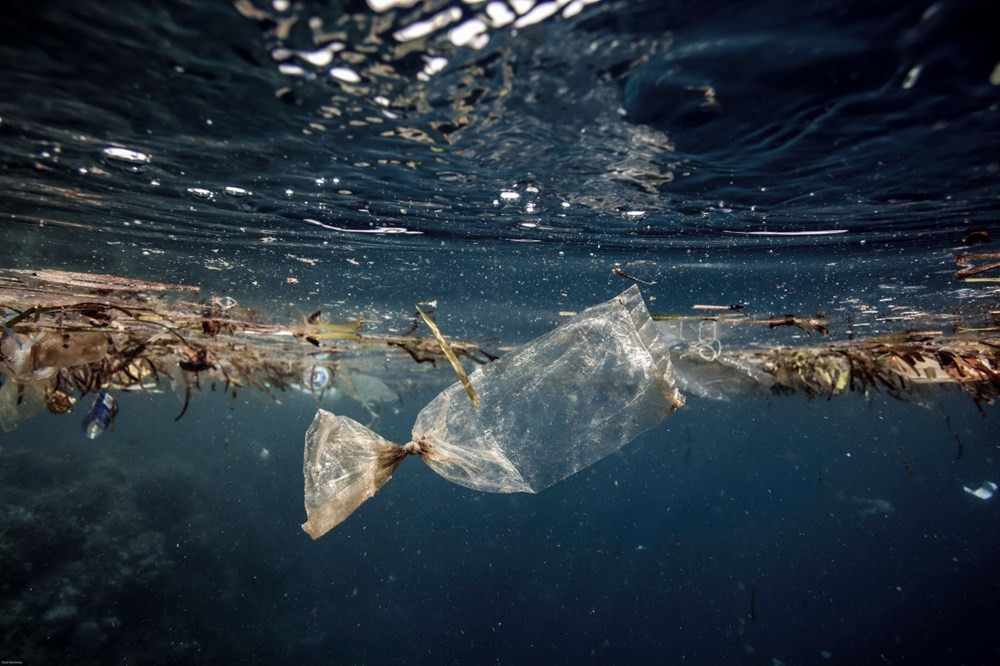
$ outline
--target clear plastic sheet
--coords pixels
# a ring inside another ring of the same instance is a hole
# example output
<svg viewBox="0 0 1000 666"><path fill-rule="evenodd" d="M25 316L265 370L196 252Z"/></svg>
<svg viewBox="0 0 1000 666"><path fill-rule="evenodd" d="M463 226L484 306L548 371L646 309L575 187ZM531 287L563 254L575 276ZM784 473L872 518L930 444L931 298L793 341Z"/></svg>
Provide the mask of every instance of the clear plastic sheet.
<svg viewBox="0 0 1000 666"><path fill-rule="evenodd" d="M393 445L351 419L319 410L306 435L304 472L307 516L303 529L316 539L342 521L386 482L406 455L420 455L436 472L455 483L486 492L538 492L614 452L683 405L683 398L676 389L669 355L635 285L617 297L578 314L554 330L472 373L469 378L482 405L474 407L460 382L448 387L419 413L412 431L412 441L404 446Z"/></svg>

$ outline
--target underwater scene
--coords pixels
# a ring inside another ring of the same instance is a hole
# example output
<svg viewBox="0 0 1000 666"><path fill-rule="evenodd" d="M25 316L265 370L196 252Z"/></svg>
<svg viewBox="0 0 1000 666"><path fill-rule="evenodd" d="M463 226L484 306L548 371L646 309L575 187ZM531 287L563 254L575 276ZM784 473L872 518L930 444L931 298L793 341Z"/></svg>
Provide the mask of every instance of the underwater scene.
<svg viewBox="0 0 1000 666"><path fill-rule="evenodd" d="M586 0L170 0L140 3L47 1L6 6L0 26L0 659L3 664L818 664L1000 664L1000 529L1000 5L994 2Z"/></svg>

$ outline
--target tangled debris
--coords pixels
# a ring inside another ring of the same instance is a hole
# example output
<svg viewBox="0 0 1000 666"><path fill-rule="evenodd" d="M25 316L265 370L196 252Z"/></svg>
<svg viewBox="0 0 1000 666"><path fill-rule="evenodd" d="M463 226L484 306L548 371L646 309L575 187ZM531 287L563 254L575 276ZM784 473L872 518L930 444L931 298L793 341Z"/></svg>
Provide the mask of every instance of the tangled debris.
<svg viewBox="0 0 1000 666"><path fill-rule="evenodd" d="M909 400L921 390L936 387L957 387L979 401L991 404L1000 393L1000 338L989 339L979 336L962 335L952 336L937 335L918 339L854 341L817 346L730 353L730 361L757 369L771 378L774 392L801 392L811 397L831 397L850 391L867 394L872 391L883 391L896 398Z"/></svg>
<svg viewBox="0 0 1000 666"><path fill-rule="evenodd" d="M306 435L304 454L305 501L308 519L302 528L315 540L340 523L385 485L406 456L418 456L443 478L472 489L493 493L538 492L608 456L685 405L683 396L676 390L670 356L650 317L638 287L633 285L618 296L589 308L545 334L517 348L490 366L481 368L438 394L417 415L408 444L396 445L348 417L319 409Z"/></svg>
<svg viewBox="0 0 1000 666"><path fill-rule="evenodd" d="M991 404L1000 393L1000 327L961 328L950 334L937 330L908 330L862 339L851 339L821 343L814 342L814 334L829 336L829 320L825 316L803 317L788 315L766 319L754 319L744 314L700 316L657 316L665 326L676 327L663 332L671 339L680 388L703 397L728 398L760 386L777 393L802 393L810 397L832 397L849 392L862 393L883 392L905 401L920 402L928 391L937 388L957 388L974 398L977 402ZM783 344L762 348L729 348L720 342L720 326L749 325L765 325L770 329L789 326L798 328L808 336L809 344L795 346ZM691 333L684 334L684 324Z"/></svg>
<svg viewBox="0 0 1000 666"><path fill-rule="evenodd" d="M253 388L270 394L296 387L320 394L331 379L366 355L400 354L422 362L446 359L438 340L409 333L396 336L367 333L360 317L346 322L327 322L318 311L292 325L270 323L229 297L198 298L198 287L142 281L118 277L47 270L35 271L0 271L0 428L11 431L18 422L44 409L57 414L71 412L82 397L105 390L156 390L166 381L185 396L179 419L185 413L192 390L203 386L235 393L240 388ZM449 345L456 356L484 364L494 357L472 342L451 340ZM342 383L350 388L361 384L347 376Z"/></svg>
<svg viewBox="0 0 1000 666"><path fill-rule="evenodd" d="M0 270L0 430L11 430L22 420L45 410L60 415L106 403L84 397L129 390L155 392L170 387L184 399L178 419L186 413L193 391L254 389L270 395L293 388L322 396L336 386L361 402L377 417L374 405L397 397L385 382L363 371L393 359L410 367L444 360L461 369L460 358L482 365L498 358L473 341L450 340L444 345L418 310L406 332L396 335L371 333L360 318L329 322L318 310L291 324L271 322L227 296L203 296L197 287L53 270ZM928 388L957 387L980 402L991 403L1000 393L1000 312L992 309L984 326L970 329L968 322L955 322L950 335L938 330L911 331L851 340L853 327L848 317L847 340L819 344L814 336L827 337L833 324L827 315L752 317L744 305L695 305L696 315L653 315L673 354L679 388L696 395L727 398L762 386L778 393L800 392L812 397L830 397L851 391L867 394L878 390L902 399L919 402ZM765 342L762 348L722 346L721 329L756 331L756 343ZM807 345L787 346L790 331L809 336ZM395 368L392 379L406 380L409 372ZM106 406L102 415L113 420L117 410Z"/></svg>

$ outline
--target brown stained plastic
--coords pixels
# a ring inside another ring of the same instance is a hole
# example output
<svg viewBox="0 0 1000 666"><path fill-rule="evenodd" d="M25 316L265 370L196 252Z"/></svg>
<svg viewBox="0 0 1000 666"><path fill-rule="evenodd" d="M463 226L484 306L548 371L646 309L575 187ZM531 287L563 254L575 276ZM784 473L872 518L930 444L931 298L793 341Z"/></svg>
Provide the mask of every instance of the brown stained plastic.
<svg viewBox="0 0 1000 666"><path fill-rule="evenodd" d="M315 539L343 520L387 482L406 455L404 449L384 439L352 419L334 415L324 410L319 410L306 434L305 486L306 508L310 519L302 528ZM328 446L327 442L339 442L339 447Z"/></svg>
<svg viewBox="0 0 1000 666"><path fill-rule="evenodd" d="M302 528L315 539L339 524L386 482L406 455L420 455L436 472L455 483L486 492L538 492L614 452L683 405L683 398L676 389L669 353L657 333L637 287L633 286L617 297L582 312L550 332L476 371L468 377L482 404L474 407L461 383L453 384L428 404L416 418L411 442L404 446L393 445L351 419L319 410L306 435L304 460L306 521Z"/></svg>

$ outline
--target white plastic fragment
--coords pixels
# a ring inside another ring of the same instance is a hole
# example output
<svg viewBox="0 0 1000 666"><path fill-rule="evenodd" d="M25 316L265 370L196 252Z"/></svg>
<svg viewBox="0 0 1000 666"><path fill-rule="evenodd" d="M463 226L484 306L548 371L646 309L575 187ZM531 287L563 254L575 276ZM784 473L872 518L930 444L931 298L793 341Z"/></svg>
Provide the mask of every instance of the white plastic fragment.
<svg viewBox="0 0 1000 666"><path fill-rule="evenodd" d="M998 485L996 483L989 481L984 481L978 488L974 489L967 486L963 486L963 490L967 493L985 501L991 499L998 489Z"/></svg>

